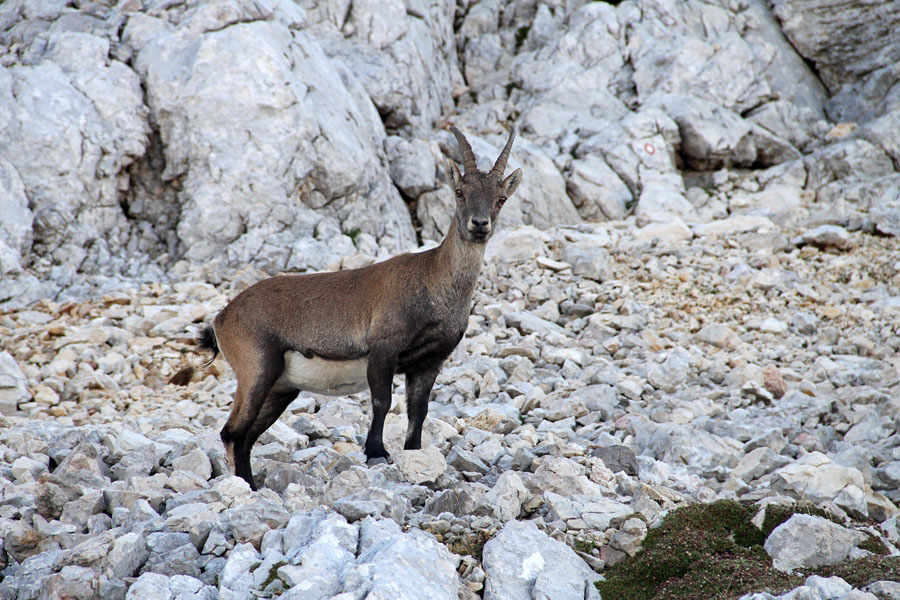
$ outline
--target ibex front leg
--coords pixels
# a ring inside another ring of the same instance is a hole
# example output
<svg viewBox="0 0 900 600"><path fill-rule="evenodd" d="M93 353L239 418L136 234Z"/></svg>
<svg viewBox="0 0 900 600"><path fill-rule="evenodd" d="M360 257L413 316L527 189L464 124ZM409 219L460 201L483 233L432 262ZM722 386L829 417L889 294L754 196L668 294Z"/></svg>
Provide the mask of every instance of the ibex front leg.
<svg viewBox="0 0 900 600"><path fill-rule="evenodd" d="M367 378L371 393L372 409L372 419L365 445L365 453L368 461L379 458L389 459L389 455L383 445L383 428L386 415L391 406L392 394L392 383L396 365L396 357L370 351L367 369Z"/></svg>
<svg viewBox="0 0 900 600"><path fill-rule="evenodd" d="M440 369L440 363L419 372L406 372L408 428L404 449L421 449L422 445L421 441L423 425L428 409L428 404L433 386Z"/></svg>

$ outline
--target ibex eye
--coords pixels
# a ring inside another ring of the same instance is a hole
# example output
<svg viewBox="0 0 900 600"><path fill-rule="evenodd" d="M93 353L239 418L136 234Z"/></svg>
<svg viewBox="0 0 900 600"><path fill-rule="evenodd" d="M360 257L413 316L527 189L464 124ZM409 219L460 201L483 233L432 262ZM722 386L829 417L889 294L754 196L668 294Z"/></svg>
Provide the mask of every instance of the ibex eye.
<svg viewBox="0 0 900 600"><path fill-rule="evenodd" d="M505 202L506 202L507 198L506 196L501 196L498 201L498 205L502 206Z"/></svg>
<svg viewBox="0 0 900 600"><path fill-rule="evenodd" d="M460 198L463 196L462 190L460 189L456 189L455 192L456 196Z"/></svg>

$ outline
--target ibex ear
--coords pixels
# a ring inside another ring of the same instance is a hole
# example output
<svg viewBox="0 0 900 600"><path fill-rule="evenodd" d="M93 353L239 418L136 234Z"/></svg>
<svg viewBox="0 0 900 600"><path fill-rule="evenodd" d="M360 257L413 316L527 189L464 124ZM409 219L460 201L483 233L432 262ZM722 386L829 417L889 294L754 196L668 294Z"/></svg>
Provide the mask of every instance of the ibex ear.
<svg viewBox="0 0 900 600"><path fill-rule="evenodd" d="M503 182L504 196L510 197L515 191L521 182L523 173L521 169L517 169L507 177Z"/></svg>
<svg viewBox="0 0 900 600"><path fill-rule="evenodd" d="M447 158L446 163L447 183L454 189L458 189L461 181L462 177L458 168L453 160Z"/></svg>

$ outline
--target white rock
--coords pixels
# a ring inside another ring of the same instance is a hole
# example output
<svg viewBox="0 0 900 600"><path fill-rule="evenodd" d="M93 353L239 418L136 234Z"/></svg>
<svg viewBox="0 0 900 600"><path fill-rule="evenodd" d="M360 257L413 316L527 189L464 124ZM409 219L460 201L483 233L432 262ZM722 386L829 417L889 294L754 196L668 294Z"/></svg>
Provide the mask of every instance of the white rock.
<svg viewBox="0 0 900 600"><path fill-rule="evenodd" d="M318 42L305 31L293 34L281 24L261 20L195 35L184 22L179 29L158 35L139 49L135 65L145 82L152 119L157 122L166 151L166 178L185 176L182 194L182 218L178 230L189 260L204 260L228 249L225 259L245 263L260 255L281 268L320 268L354 250L352 240L342 232L360 231L372 234L386 248L396 250L412 245L413 237L408 212L391 184L381 147L385 135L380 119L357 80L346 75L343 64L327 58ZM315 211L336 198L345 209L326 217ZM240 122L254 143L248 146L231 134L235 122ZM257 48L252 58L243 50L248 47ZM213 64L229 66L226 70L211 68ZM285 147L297 148L297 152L283 153Z"/></svg>
<svg viewBox="0 0 900 600"><path fill-rule="evenodd" d="M169 588L169 577L155 573L149 572L143 574L130 586L126 595L126 600L174 600L174 595Z"/></svg>
<svg viewBox="0 0 900 600"><path fill-rule="evenodd" d="M819 452L811 452L796 461L777 470L773 473L772 487L778 490L792 492L813 502L832 501L846 486L851 485L863 489L865 485L862 473L856 468L840 466L836 464L823 454Z"/></svg>
<svg viewBox="0 0 900 600"><path fill-rule="evenodd" d="M775 229L774 223L769 218L762 216L738 215L719 220L713 221L709 223L694 225L692 229L695 234L701 236L730 236L736 234L764 230L771 230Z"/></svg>
<svg viewBox="0 0 900 600"><path fill-rule="evenodd" d="M510 521L518 517L524 501L530 496L518 474L513 471L505 471L500 476L494 486L485 496L485 500L495 507L497 518L504 522Z"/></svg>
<svg viewBox="0 0 900 600"><path fill-rule="evenodd" d="M483 563L487 575L484 591L484 600L520 600L524 598L544 597L559 600L574 600L599 599L599 594L592 583L599 578L583 560L568 546L549 537L530 522L511 521L495 536L485 544Z"/></svg>
<svg viewBox="0 0 900 600"><path fill-rule="evenodd" d="M675 217L666 222L658 223L652 222L638 229L634 233L635 239L642 240L651 240L656 239L663 243L676 243L691 239L693 236L691 229L687 226L681 218Z"/></svg>
<svg viewBox="0 0 900 600"><path fill-rule="evenodd" d="M198 447L193 450L173 460L172 465L174 469L187 471L196 474L203 480L207 480L211 477L212 471L211 463L206 452Z"/></svg>
<svg viewBox="0 0 900 600"><path fill-rule="evenodd" d="M452 554L430 534L415 528L403 533L395 522L388 520L376 521L368 517L361 525L359 553L353 565L345 572L343 589L358 595L364 593L373 600L417 600L421 598L440 600L457 600L458 576L456 572L458 558Z"/></svg>
<svg viewBox="0 0 900 600"><path fill-rule="evenodd" d="M435 447L429 446L419 450L404 450L394 454L394 462L401 472L406 480L415 484L433 483L446 471L447 463L442 453Z"/></svg>
<svg viewBox="0 0 900 600"><path fill-rule="evenodd" d="M248 596L253 580L251 568L255 564L260 564L259 555L251 544L246 543L236 545L229 556L225 565L219 576L219 592L223 595L230 593L232 598L240 598Z"/></svg>
<svg viewBox="0 0 900 600"><path fill-rule="evenodd" d="M761 332L779 334L787 332L788 327L787 323L778 319L770 317L763 320L760 324L759 328Z"/></svg>
<svg viewBox="0 0 900 600"><path fill-rule="evenodd" d="M714 102L691 96L661 95L653 98L653 105L663 108L678 124L682 141L682 151L689 165L698 170L711 170L723 167L749 166L757 159L757 149L751 130L751 126L738 115Z"/></svg>
<svg viewBox="0 0 900 600"><path fill-rule="evenodd" d="M824 247L832 247L842 250L849 250L854 246L849 233L842 227L834 225L824 225L807 231L793 241L796 244L811 244Z"/></svg>
<svg viewBox="0 0 900 600"><path fill-rule="evenodd" d="M773 565L777 570L786 571L802 568L811 568L834 564L846 559L854 545L864 542L868 538L864 533L843 527L821 517L801 514L795 514L787 521L773 530L765 542L764 547L773 560Z"/></svg>
<svg viewBox="0 0 900 600"><path fill-rule="evenodd" d="M567 189L582 218L589 221L610 220L617 220L625 217L626 209L633 201L631 191L609 166L598 156L590 155L585 158L573 161L567 181Z"/></svg>
<svg viewBox="0 0 900 600"><path fill-rule="evenodd" d="M611 277L611 273L609 252L605 248L599 247L587 240L567 244L563 250L563 259L571 265L574 274L598 281L605 281Z"/></svg>
<svg viewBox="0 0 900 600"><path fill-rule="evenodd" d="M0 197L4 198L4 217L0 224L0 245L5 246L9 253L9 259L3 259L5 253L0 254L0 272L4 275L11 275L21 271L23 254L31 248L32 234L33 214L29 207L24 185L14 166L2 156L0 156Z"/></svg>
<svg viewBox="0 0 900 600"><path fill-rule="evenodd" d="M693 206L683 195L683 190L667 181L652 181L645 184L638 200L635 212L640 224L653 223L666 223L675 218L691 221L696 219L696 212Z"/></svg>
<svg viewBox="0 0 900 600"><path fill-rule="evenodd" d="M514 228L501 228L491 239L485 252L485 261L490 262L496 261L511 262L525 262L546 254L545 244L551 240L548 235L535 227L526 225Z"/></svg>
<svg viewBox="0 0 900 600"><path fill-rule="evenodd" d="M17 414L19 402L26 402L32 398L26 387L26 379L15 359L7 352L0 352L0 414L9 415Z"/></svg>

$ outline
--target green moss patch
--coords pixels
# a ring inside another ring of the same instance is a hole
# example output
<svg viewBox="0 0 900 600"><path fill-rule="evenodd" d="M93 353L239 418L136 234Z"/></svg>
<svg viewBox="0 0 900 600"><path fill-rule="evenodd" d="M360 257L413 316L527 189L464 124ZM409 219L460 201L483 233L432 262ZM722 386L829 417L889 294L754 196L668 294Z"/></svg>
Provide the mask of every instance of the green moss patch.
<svg viewBox="0 0 900 600"><path fill-rule="evenodd" d="M900 577L900 557L876 556L793 575L782 573L773 568L771 559L763 548L763 543L772 530L798 512L834 519L819 509L801 504L793 507L768 506L761 530L750 523L759 508L734 501L723 500L708 504L697 504L675 510L667 515L660 526L650 529L640 551L636 556L611 567L605 573L607 579L596 584L605 600L730 600L752 592L782 593L803 584L807 576L814 574L825 576L837 575L857 587L879 580Z"/></svg>

